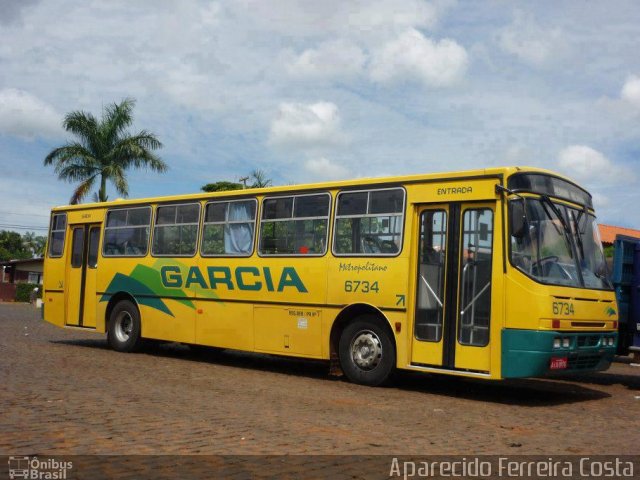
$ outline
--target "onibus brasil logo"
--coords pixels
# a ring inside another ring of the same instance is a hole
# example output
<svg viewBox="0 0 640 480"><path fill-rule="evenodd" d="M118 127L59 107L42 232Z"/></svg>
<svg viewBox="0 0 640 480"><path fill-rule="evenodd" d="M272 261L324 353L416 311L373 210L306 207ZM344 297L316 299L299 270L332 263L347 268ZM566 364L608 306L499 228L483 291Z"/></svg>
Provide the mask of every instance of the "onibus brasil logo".
<svg viewBox="0 0 640 480"><path fill-rule="evenodd" d="M64 480L68 478L68 471L73 468L73 463L69 461L62 461L51 458L43 459L38 459L37 457L21 456L10 456L8 460L9 472L9 476L10 480L17 479L50 480Z"/></svg>

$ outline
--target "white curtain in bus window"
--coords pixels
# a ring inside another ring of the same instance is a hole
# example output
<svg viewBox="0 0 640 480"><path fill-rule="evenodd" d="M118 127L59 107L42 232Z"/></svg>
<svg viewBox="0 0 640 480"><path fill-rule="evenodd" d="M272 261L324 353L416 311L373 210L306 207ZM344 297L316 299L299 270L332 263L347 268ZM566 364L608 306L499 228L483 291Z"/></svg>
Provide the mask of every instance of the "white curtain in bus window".
<svg viewBox="0 0 640 480"><path fill-rule="evenodd" d="M103 251L103 256L144 256L147 254L149 233L150 229L151 207L137 207L131 208L114 210L108 211L104 234Z"/></svg>
<svg viewBox="0 0 640 480"><path fill-rule="evenodd" d="M367 191L349 192L343 192L339 193L334 236L334 250L336 254L349 255L396 255L401 249L404 202L404 190L400 188Z"/></svg>
<svg viewBox="0 0 640 480"><path fill-rule="evenodd" d="M157 208L152 249L152 254L159 256L195 256L197 245L198 228L200 209L200 204L195 204L190 204L159 206Z"/></svg>
<svg viewBox="0 0 640 480"><path fill-rule="evenodd" d="M52 216L51 227L51 231L49 241L49 257L59 257L63 255L66 226L66 214L55 214Z"/></svg>
<svg viewBox="0 0 640 480"><path fill-rule="evenodd" d="M429 210L422 213L420 222L419 267L417 283L418 287L418 293L415 324L415 336L420 340L439 342L442 337L444 290L447 229L447 213L443 210Z"/></svg>
<svg viewBox="0 0 640 480"><path fill-rule="evenodd" d="M477 346L484 346L488 344L491 307L491 285L493 237L493 210L485 208L464 210L463 219L463 235L461 249L461 260L459 324L458 340L461 344Z"/></svg>
<svg viewBox="0 0 640 480"><path fill-rule="evenodd" d="M263 204L260 241L260 253L264 255L324 255L327 247L328 221L330 209L330 195L326 193L264 199Z"/></svg>
<svg viewBox="0 0 640 480"><path fill-rule="evenodd" d="M255 199L223 202L214 202L207 204L206 209L201 251L204 256L248 256L252 254L255 225L256 206L257 202Z"/></svg>

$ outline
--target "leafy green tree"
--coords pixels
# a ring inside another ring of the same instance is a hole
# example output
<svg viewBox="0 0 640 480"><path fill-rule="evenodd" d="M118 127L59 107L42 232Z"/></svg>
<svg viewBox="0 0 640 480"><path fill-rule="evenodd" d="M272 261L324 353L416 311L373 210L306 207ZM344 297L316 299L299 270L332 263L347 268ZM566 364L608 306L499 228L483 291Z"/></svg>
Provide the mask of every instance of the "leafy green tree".
<svg viewBox="0 0 640 480"><path fill-rule="evenodd" d="M155 135L144 130L132 135L127 131L133 121L132 111L135 104L134 99L125 99L119 104L114 103L104 107L100 121L90 113L82 111L74 111L67 114L62 125L67 131L76 136L77 140L55 149L48 154L44 161L44 165L52 165L61 180L72 182L80 182L70 200L70 204L76 204L86 197L96 181L100 182L97 198L100 202L107 201L107 181L112 182L117 192L124 197L128 196L129 188L125 172L131 168L148 168L157 172L165 172L168 167L153 151L163 147Z"/></svg>
<svg viewBox="0 0 640 480"><path fill-rule="evenodd" d="M38 236L33 232L26 232L22 237L23 245L26 251L30 253L32 257L41 257L44 255L44 251L46 242L46 238L43 236Z"/></svg>
<svg viewBox="0 0 640 480"><path fill-rule="evenodd" d="M248 188L264 188L272 185L272 181L266 174L263 170L255 169L246 177L240 179L244 183L225 181L221 181L207 184L201 187L201 190L208 192L231 191L246 188L246 181L251 180L251 182L248 186Z"/></svg>
<svg viewBox="0 0 640 480"><path fill-rule="evenodd" d="M6 231L2 231L0 231L0 260L4 261L16 259L26 259L32 256L30 252L25 248L22 237L18 232Z"/></svg>
<svg viewBox="0 0 640 480"><path fill-rule="evenodd" d="M606 258L613 258L614 256L614 247L613 245L609 245L604 247L604 253Z"/></svg>
<svg viewBox="0 0 640 480"><path fill-rule="evenodd" d="M225 181L220 181L218 182L210 183L203 186L200 188L205 192L212 192L227 191L238 190L243 189L243 185L240 183Z"/></svg>

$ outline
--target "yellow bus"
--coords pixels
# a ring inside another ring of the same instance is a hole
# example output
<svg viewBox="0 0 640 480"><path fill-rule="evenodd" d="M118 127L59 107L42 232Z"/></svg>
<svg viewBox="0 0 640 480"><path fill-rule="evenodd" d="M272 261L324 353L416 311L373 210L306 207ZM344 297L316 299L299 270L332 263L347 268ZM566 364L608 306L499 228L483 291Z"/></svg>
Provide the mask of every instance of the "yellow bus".
<svg viewBox="0 0 640 480"><path fill-rule="evenodd" d="M570 180L552 172L533 168L508 167L451 173L404 176L130 200L59 207L52 209L44 277L44 320L60 327L106 333L109 345L122 353L134 351L147 339L329 361L331 371L344 374L352 381L373 386L385 382L395 368L489 379L540 376L555 372L597 371L608 367L616 350L618 317L614 293L609 283L590 193Z"/></svg>

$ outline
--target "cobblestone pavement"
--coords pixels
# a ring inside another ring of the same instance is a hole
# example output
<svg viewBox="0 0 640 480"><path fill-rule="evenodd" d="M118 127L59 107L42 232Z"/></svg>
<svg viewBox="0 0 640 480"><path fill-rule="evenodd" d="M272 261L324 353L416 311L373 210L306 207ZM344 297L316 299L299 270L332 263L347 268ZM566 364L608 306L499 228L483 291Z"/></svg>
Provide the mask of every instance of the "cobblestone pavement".
<svg viewBox="0 0 640 480"><path fill-rule="evenodd" d="M403 374L388 388L368 388L328 377L326 364L226 351L213 358L196 357L185 345L158 344L140 354L123 354L108 350L104 336L72 330L64 330L42 322L33 306L0 303L0 455L65 454L357 454L443 455L448 454L556 455L565 454L639 454L640 435L640 368L617 362L608 372L564 380L529 380L504 383L487 383L450 377Z"/></svg>

